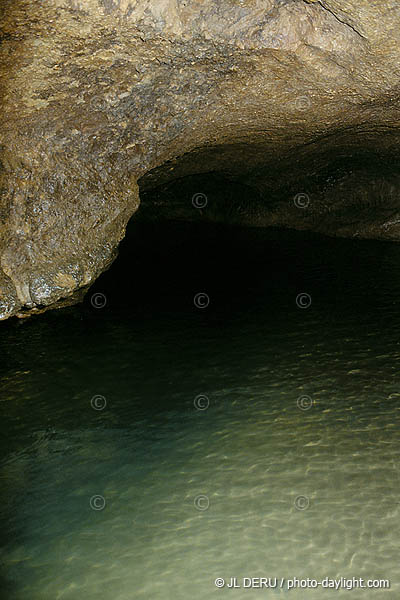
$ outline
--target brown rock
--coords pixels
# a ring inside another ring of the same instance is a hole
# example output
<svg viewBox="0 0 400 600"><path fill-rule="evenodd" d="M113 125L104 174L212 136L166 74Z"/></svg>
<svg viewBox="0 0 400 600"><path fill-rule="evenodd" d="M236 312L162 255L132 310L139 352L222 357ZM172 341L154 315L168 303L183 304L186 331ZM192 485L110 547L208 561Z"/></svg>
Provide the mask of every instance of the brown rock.
<svg viewBox="0 0 400 600"><path fill-rule="evenodd" d="M162 186L165 192L154 210L196 219L189 201L187 209L173 205L173 181L191 174L213 172L254 189L254 201L217 205L206 218L262 226L275 225L315 230L334 235L400 239L397 152L399 142L400 8L395 0L372 3L368 0L47 0L3 0L0 10L0 319L26 314L73 301L112 263L127 223L139 206L138 179L143 191Z"/></svg>

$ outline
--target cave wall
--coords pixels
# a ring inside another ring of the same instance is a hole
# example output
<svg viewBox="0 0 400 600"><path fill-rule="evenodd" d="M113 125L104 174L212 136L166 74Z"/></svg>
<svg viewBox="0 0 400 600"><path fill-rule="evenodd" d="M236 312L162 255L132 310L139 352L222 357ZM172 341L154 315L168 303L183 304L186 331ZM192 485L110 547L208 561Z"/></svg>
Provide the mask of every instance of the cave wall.
<svg viewBox="0 0 400 600"><path fill-rule="evenodd" d="M400 97L400 6L394 1L292 0L4 0L0 8L0 319L23 316L78 300L96 278L113 262L127 223L139 206L139 179L143 190L155 188L194 173L218 172L255 189L256 202L234 215L234 221L249 225L307 228L331 234L399 240L400 236L398 205L399 175L397 165ZM307 206L293 209L293 198L304 193L310 200Z"/></svg>

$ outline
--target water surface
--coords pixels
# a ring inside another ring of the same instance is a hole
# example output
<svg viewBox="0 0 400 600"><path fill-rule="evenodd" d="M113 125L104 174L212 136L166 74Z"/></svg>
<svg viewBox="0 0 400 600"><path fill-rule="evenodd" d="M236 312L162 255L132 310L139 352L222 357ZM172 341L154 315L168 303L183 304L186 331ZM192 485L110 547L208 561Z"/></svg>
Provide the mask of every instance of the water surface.
<svg viewBox="0 0 400 600"><path fill-rule="evenodd" d="M399 598L400 481L399 474L400 246L388 243L330 239L303 233L227 228L216 226L133 222L119 260L98 282L83 305L22 321L1 324L1 473L0 514L2 533L1 566L3 597L17 600L133 600L278 599ZM391 590L271 589L215 588L217 577L242 581L244 577L390 579ZM104 294L107 302L103 309L91 306L91 293ZM197 309L193 300L197 293L208 294L209 307ZM304 309L295 302L301 293L312 302Z"/></svg>

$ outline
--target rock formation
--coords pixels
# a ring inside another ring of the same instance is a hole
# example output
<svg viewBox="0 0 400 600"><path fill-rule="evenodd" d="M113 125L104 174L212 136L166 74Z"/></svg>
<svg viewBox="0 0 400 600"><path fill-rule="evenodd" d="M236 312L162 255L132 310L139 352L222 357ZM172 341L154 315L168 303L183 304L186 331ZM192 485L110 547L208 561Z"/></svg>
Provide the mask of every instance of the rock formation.
<svg viewBox="0 0 400 600"><path fill-rule="evenodd" d="M210 210L210 218L258 226L273 225L315 230L334 235L400 240L400 216L397 198L400 188L397 154L400 132L400 4L393 0L169 0L3 0L0 9L0 319L29 314L76 301L113 261L129 220L139 206L139 183L142 194L158 188L160 209L174 212L173 199L188 175L211 173L255 191L242 202ZM182 215L194 210L190 199Z"/></svg>

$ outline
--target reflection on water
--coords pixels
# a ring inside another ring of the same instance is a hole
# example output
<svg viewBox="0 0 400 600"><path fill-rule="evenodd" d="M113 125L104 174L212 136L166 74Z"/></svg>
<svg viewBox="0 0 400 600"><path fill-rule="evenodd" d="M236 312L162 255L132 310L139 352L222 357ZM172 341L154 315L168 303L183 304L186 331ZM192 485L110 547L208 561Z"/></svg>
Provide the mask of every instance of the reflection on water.
<svg viewBox="0 0 400 600"><path fill-rule="evenodd" d="M400 591L399 431L400 289L400 247L394 244L332 240L306 234L177 225L162 226L132 223L131 241L124 244L121 258L92 291L106 294L107 305L99 310L87 304L22 323L3 323L1 333L2 371L0 399L2 412L0 513L3 543L0 557L4 597L19 600L97 600L230 598L234 600L286 597L295 599L398 598ZM391 590L300 589L216 588L217 577L242 583L244 577L299 578L337 578L390 579ZM198 292L209 295L209 307L196 309L192 300ZM295 298L304 292L312 299L309 308L299 308Z"/></svg>

